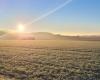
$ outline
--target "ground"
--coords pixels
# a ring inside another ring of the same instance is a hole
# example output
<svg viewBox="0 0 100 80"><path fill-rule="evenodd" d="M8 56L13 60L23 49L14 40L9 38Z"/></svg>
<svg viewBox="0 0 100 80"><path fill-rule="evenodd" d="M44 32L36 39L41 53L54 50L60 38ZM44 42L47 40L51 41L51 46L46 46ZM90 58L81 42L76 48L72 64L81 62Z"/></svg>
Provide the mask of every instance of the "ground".
<svg viewBox="0 0 100 80"><path fill-rule="evenodd" d="M31 41L25 40L1 40L0 43L0 80L100 80L100 42L98 41L76 41L58 40L35 40Z"/></svg>

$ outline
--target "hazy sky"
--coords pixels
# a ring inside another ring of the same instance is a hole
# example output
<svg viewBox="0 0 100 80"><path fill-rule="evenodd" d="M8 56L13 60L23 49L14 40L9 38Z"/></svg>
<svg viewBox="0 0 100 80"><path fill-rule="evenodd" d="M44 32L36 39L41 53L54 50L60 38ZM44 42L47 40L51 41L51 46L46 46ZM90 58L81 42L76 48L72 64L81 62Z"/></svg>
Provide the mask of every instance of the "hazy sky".
<svg viewBox="0 0 100 80"><path fill-rule="evenodd" d="M42 32L50 32L64 34L100 34L100 0L72 0L72 2L67 5L63 8L51 15L33 24L27 26L27 30L30 31L37 32L35 31ZM18 24L25 24L32 21L33 20L49 11L62 4L67 0L0 0L0 28L3 29L15 29Z"/></svg>

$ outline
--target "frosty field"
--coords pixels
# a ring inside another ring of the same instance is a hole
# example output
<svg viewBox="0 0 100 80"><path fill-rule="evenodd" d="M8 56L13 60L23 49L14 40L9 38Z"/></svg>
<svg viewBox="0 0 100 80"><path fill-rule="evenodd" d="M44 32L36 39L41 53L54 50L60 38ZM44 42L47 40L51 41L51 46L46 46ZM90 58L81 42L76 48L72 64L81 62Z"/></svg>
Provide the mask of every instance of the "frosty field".
<svg viewBox="0 0 100 80"><path fill-rule="evenodd" d="M58 40L19 40L1 40L0 43L0 80L100 80L100 42L98 41L76 41Z"/></svg>

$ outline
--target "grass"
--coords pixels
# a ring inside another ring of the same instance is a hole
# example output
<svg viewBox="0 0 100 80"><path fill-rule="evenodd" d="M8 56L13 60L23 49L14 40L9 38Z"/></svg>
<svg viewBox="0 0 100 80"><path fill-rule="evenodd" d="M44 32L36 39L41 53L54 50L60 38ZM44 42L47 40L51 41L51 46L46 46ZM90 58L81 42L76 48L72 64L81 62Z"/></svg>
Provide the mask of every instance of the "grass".
<svg viewBox="0 0 100 80"><path fill-rule="evenodd" d="M94 41L76 41L54 40L33 40L35 41L17 40L7 40L3 41L4 40L0 41L0 76L1 74L0 80L39 80L100 80L100 42Z"/></svg>

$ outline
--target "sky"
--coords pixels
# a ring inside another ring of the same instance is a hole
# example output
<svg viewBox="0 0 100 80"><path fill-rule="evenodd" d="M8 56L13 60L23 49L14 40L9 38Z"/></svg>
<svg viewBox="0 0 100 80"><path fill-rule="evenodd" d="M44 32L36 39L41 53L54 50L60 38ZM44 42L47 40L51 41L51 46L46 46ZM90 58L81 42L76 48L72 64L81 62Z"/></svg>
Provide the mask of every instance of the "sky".
<svg viewBox="0 0 100 80"><path fill-rule="evenodd" d="M54 33L68 35L66 34L73 35L90 35L99 35L100 33L100 0L72 0L70 3L65 6L54 13L32 24L25 26L27 31L36 32L50 32ZM0 0L0 29L12 30L16 29L17 25L20 24L26 24L31 22L36 19L40 16L45 14L52 10L58 6L66 2L66 0Z"/></svg>

